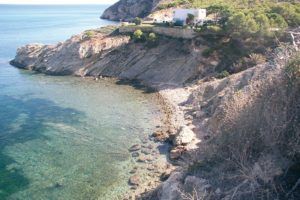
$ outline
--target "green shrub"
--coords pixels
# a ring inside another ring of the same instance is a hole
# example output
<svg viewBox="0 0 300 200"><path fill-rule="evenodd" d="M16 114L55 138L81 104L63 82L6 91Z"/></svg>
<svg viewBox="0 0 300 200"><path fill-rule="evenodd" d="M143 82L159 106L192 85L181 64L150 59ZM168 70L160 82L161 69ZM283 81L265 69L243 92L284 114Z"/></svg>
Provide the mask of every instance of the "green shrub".
<svg viewBox="0 0 300 200"><path fill-rule="evenodd" d="M298 10L299 5L296 4L294 5L290 3L282 3L278 4L274 4L276 5L272 7L271 10L272 13L276 13L282 16L288 24L289 26L296 27L300 25L300 14Z"/></svg>
<svg viewBox="0 0 300 200"><path fill-rule="evenodd" d="M239 59L233 64L233 68L231 70L233 73L237 73L243 71L247 69L266 62L266 57L264 55L255 53L251 53L250 55L243 57Z"/></svg>
<svg viewBox="0 0 300 200"><path fill-rule="evenodd" d="M231 74L226 70L223 71L217 74L216 78L221 79L222 79L229 76Z"/></svg>
<svg viewBox="0 0 300 200"><path fill-rule="evenodd" d="M142 31L139 29L137 30L133 33L133 37L134 41L139 42L137 41L142 41L144 35Z"/></svg>
<svg viewBox="0 0 300 200"><path fill-rule="evenodd" d="M86 31L84 35L84 38L88 38L88 39L92 38L95 34L94 31Z"/></svg>
<svg viewBox="0 0 300 200"><path fill-rule="evenodd" d="M228 19L232 14L233 12L230 7L226 5L212 4L206 8L207 10L207 15L212 15L214 16L214 20L216 21L218 20L219 25L224 26L228 20Z"/></svg>
<svg viewBox="0 0 300 200"><path fill-rule="evenodd" d="M138 17L137 16L134 20L135 25L141 25L142 23L142 19Z"/></svg>
<svg viewBox="0 0 300 200"><path fill-rule="evenodd" d="M288 27L288 25L284 18L280 15L276 13L270 13L269 15L268 13L269 20L270 18L270 23L273 29L274 28L278 28L284 30Z"/></svg>
<svg viewBox="0 0 300 200"><path fill-rule="evenodd" d="M222 31L222 28L220 26L216 25L211 25L206 27L208 31L215 33L218 33Z"/></svg>
<svg viewBox="0 0 300 200"><path fill-rule="evenodd" d="M288 63L287 64L285 69L286 75L289 81L293 84L297 81L297 82L300 81L300 54L299 52L296 56L292 57Z"/></svg>
<svg viewBox="0 0 300 200"><path fill-rule="evenodd" d="M158 6L157 8L161 10L163 9L172 8L182 5L188 4L190 1L191 0L175 0L172 2L166 3L158 5Z"/></svg>
<svg viewBox="0 0 300 200"><path fill-rule="evenodd" d="M148 37L148 40L152 42L153 42L157 41L157 37L155 33L150 33Z"/></svg>
<svg viewBox="0 0 300 200"><path fill-rule="evenodd" d="M187 20L187 24L193 24L194 22L195 16L192 14L188 14Z"/></svg>
<svg viewBox="0 0 300 200"><path fill-rule="evenodd" d="M152 47L154 47L158 45L158 38L156 34L154 33L150 33L147 38L147 46L151 48Z"/></svg>
<svg viewBox="0 0 300 200"><path fill-rule="evenodd" d="M257 34L262 37L267 37L271 36L272 33L270 31L271 26L269 18L264 14L257 14L259 15L255 16L255 21L258 27L258 29Z"/></svg>
<svg viewBox="0 0 300 200"><path fill-rule="evenodd" d="M253 53L249 55L249 64L254 66L260 64L262 64L266 62L266 57L264 55L260 54Z"/></svg>
<svg viewBox="0 0 300 200"><path fill-rule="evenodd" d="M212 48L206 48L208 49L204 49L202 53L203 56L207 58L213 54L215 50Z"/></svg>
<svg viewBox="0 0 300 200"><path fill-rule="evenodd" d="M242 12L238 12L239 13L235 13L233 16L229 17L227 28L228 31L232 36L240 38L245 38L250 37L257 32L259 28L256 22L251 15L244 15L246 14Z"/></svg>

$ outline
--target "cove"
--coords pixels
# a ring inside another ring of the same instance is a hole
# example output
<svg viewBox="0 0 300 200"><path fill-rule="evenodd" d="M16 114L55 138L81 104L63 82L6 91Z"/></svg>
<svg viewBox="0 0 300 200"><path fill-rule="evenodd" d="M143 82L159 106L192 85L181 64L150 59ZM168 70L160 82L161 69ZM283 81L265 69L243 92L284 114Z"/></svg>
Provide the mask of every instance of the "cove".
<svg viewBox="0 0 300 200"><path fill-rule="evenodd" d="M50 199L117 199L129 191L128 180L130 176L130 171L136 163L129 153L128 148L138 143L152 133L155 126L159 124L160 110L153 100L155 94L149 94L126 85L118 85L111 81L85 79L77 77L54 77L21 70L14 68L8 64L13 57L17 48L22 45L35 42L54 43L67 38L86 29L99 27L112 22L99 20L99 15L107 6L15 6L0 5L0 149L0 199L28 199L33 200Z"/></svg>

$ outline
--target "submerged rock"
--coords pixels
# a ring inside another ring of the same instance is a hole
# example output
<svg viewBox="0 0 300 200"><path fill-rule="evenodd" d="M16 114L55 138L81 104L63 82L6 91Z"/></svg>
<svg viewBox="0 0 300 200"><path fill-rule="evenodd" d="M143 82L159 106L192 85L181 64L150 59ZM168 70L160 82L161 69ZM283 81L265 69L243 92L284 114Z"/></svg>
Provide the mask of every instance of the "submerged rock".
<svg viewBox="0 0 300 200"><path fill-rule="evenodd" d="M138 152L134 152L130 155L132 155L132 157L137 157L141 154Z"/></svg>
<svg viewBox="0 0 300 200"><path fill-rule="evenodd" d="M137 161L140 162L146 162L147 161L147 157L143 155L141 155L138 159Z"/></svg>
<svg viewBox="0 0 300 200"><path fill-rule="evenodd" d="M134 175L130 177L129 182L130 185L139 185L140 183L140 179L138 175Z"/></svg>
<svg viewBox="0 0 300 200"><path fill-rule="evenodd" d="M147 149L142 149L141 152L142 153L146 155L147 155L151 154L151 150Z"/></svg>
<svg viewBox="0 0 300 200"><path fill-rule="evenodd" d="M137 172L137 169L133 169L128 173L133 174Z"/></svg>
<svg viewBox="0 0 300 200"><path fill-rule="evenodd" d="M141 149L141 145L137 144L134 145L129 148L129 150L130 152L137 151Z"/></svg>

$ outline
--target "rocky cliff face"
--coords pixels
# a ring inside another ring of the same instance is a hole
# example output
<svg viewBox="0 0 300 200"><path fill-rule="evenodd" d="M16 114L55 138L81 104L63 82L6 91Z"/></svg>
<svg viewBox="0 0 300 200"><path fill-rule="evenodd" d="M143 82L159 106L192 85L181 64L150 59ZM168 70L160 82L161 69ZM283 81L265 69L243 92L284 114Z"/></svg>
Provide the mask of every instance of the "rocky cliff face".
<svg viewBox="0 0 300 200"><path fill-rule="evenodd" d="M163 0L121 0L116 3L105 10L105 11L100 18L105 19L117 21L121 20L124 21L128 21L133 19L136 17L144 18L152 12L160 2L165 1Z"/></svg>
<svg viewBox="0 0 300 200"><path fill-rule="evenodd" d="M168 85L179 86L198 75L207 73L203 65L208 61L201 56L203 46L195 47L192 41L188 41L164 38L160 39L160 44L156 47L149 47L143 43L137 43L131 42L129 36L119 35L107 35L95 32L92 38L84 39L84 33L73 37L65 42L54 45L43 45L37 44L27 45L18 49L16 57L11 63L15 66L54 75L102 76L115 77L123 79L134 79L142 81L143 83L151 86ZM215 67L207 63L208 66Z"/></svg>
<svg viewBox="0 0 300 200"><path fill-rule="evenodd" d="M10 63L18 67L37 71L53 75L82 75L88 72L88 68L93 65L96 59L101 59L104 55L108 53L114 49L120 47L125 44L129 42L130 37L126 36L121 36L115 37L113 36L109 37L105 34L95 31L92 37L88 38L85 33L80 34L74 36L68 40L62 43L58 43L57 45L52 45L30 44L25 46L18 49L16 58Z"/></svg>

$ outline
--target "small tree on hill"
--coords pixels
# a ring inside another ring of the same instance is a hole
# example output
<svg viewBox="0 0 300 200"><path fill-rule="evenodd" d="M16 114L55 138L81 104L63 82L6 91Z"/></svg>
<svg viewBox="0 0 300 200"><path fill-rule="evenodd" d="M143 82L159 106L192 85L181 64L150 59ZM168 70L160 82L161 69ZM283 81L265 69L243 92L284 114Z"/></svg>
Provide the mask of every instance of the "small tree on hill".
<svg viewBox="0 0 300 200"><path fill-rule="evenodd" d="M134 23L137 25L141 25L142 23L142 19L138 17L137 16L134 20Z"/></svg>
<svg viewBox="0 0 300 200"><path fill-rule="evenodd" d="M148 39L150 40L148 41L155 42L157 39L157 37L155 33L150 33Z"/></svg>
<svg viewBox="0 0 300 200"><path fill-rule="evenodd" d="M147 43L148 47L154 47L158 45L158 38L155 33L150 33L147 39Z"/></svg>
<svg viewBox="0 0 300 200"><path fill-rule="evenodd" d="M186 20L186 23L190 25L194 23L195 16L192 14L188 14L188 16Z"/></svg>
<svg viewBox="0 0 300 200"><path fill-rule="evenodd" d="M143 37L143 32L139 29L137 30L133 33L133 37L134 41L139 42L137 41L142 41Z"/></svg>
<svg viewBox="0 0 300 200"><path fill-rule="evenodd" d="M272 35L272 32L271 34L270 29L271 27L269 18L264 14L260 14L255 17L255 20L258 26L258 35L261 37L268 37Z"/></svg>
<svg viewBox="0 0 300 200"><path fill-rule="evenodd" d="M232 12L228 6L214 4L214 5L209 6L207 9L207 13L208 15L213 14L214 16L214 18L215 24L218 20L219 24L223 25L227 22L228 18L232 15Z"/></svg>
<svg viewBox="0 0 300 200"><path fill-rule="evenodd" d="M241 38L247 38L251 36L257 32L259 28L255 20L250 16L243 14L245 13L239 12L233 15L234 16L229 17L228 25L227 26L227 30L230 34L230 35Z"/></svg>

